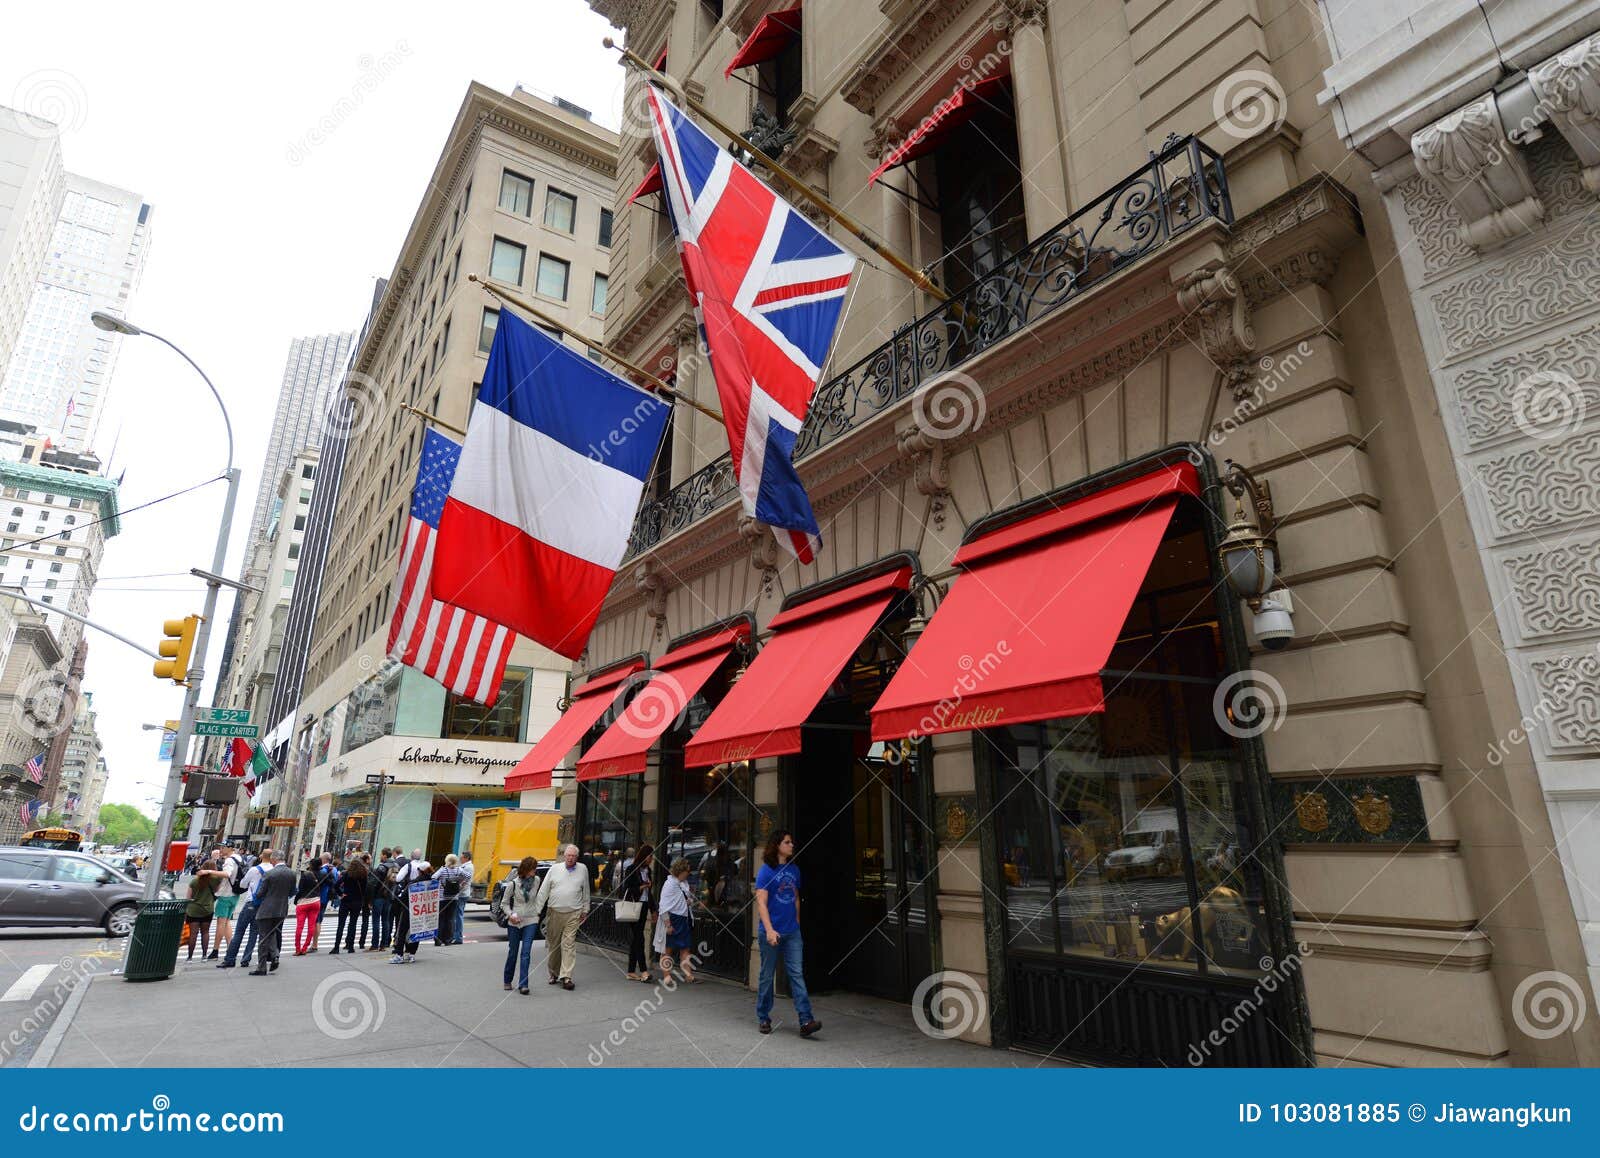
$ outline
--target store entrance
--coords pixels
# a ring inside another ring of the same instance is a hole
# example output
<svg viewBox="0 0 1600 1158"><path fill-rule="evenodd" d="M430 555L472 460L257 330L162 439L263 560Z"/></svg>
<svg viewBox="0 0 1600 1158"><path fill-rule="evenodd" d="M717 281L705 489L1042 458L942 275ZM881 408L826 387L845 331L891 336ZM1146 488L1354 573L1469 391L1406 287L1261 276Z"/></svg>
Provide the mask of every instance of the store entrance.
<svg viewBox="0 0 1600 1158"><path fill-rule="evenodd" d="M932 878L933 831L927 821L926 788L918 760L890 764L884 757L884 744L870 744L866 724L837 719L842 713L818 712L836 719L806 725L801 753L789 763L790 807L803 882L802 917L807 985L814 992L845 990L908 1002L917 984L932 971L930 920L935 883Z"/></svg>

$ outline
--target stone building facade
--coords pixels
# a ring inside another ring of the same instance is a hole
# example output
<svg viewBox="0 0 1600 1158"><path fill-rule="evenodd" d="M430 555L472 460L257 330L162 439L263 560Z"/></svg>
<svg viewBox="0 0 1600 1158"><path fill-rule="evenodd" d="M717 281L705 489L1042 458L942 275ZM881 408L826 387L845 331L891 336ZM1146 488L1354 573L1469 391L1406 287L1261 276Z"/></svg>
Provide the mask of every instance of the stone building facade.
<svg viewBox="0 0 1600 1158"><path fill-rule="evenodd" d="M768 832L796 829L816 918L805 934L811 982L925 1005L943 986L976 1012L954 1027L967 1039L1101 1061L1182 1064L1474 1065L1595 1063L1595 1022L1552 1035L1528 1020L1529 985L1554 972L1590 1007L1578 924L1536 778L1496 748L1520 712L1473 530L1494 505L1470 511L1401 273L1379 189L1319 100L1331 60L1314 12L1290 3L1224 0L1189 6L1080 0L807 0L798 19L786 4L592 1L638 51L726 121L769 133L785 164L947 287L944 303L864 264L795 457L825 539L815 563L797 564L741 512L720 429L679 408L665 477L646 498L627 557L579 667L597 690L626 673L634 703L687 682L637 770L581 763L607 731L639 727L641 711L616 700L560 766L580 770L563 802L574 837L601 863L646 840L691 860L705 911L707 968L749 980L755 967L749 883ZM647 191L619 204L607 340L634 361L672 371L680 391L715 402L669 235ZM859 633L783 752L698 763L693 738L726 704L766 710L783 697L761 654L848 613ZM1265 643L1222 577L1216 552L1240 505L1223 481L1230 458L1268 485L1294 634ZM1032 690L1003 657L1024 644L1051 662L1092 636L1104 645L1081 681ZM980 631L986 568L1008 568L1006 583L1049 582L1034 605L990 608L1029 638ZM644 188L654 152L626 110L617 189ZM884 704L917 680L948 686L916 726L896 728ZM1098 533L1119 544L1116 568L1083 553ZM589 935L616 942L602 899ZM980 93L979 107L951 115L956 90ZM1227 699L1247 685L1257 708Z"/></svg>
<svg viewBox="0 0 1600 1158"><path fill-rule="evenodd" d="M1557 863L1578 916L1590 983L1600 983L1600 677L1600 531L1600 216L1595 212L1600 191L1600 4L1511 2L1480 18L1430 5L1406 5L1358 32L1330 8L1327 19L1341 51L1326 75L1341 134L1371 167L1404 284L1395 288L1414 308L1424 356L1458 474L1457 486L1488 592L1479 633L1509 666L1511 687L1489 700L1497 742L1493 755L1513 779L1517 812L1548 807L1556 851L1539 887L1555 889ZM1441 69L1439 41L1412 30L1439 21L1453 49Z"/></svg>

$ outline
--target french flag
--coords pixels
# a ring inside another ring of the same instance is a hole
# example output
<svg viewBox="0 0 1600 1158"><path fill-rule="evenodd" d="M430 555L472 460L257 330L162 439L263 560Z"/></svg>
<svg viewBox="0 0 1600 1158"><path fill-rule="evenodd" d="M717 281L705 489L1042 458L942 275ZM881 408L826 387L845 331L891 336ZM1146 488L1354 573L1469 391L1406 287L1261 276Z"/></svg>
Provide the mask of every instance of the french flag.
<svg viewBox="0 0 1600 1158"><path fill-rule="evenodd" d="M632 385L503 309L460 458L439 523L431 580L432 597L504 625L570 659L583 650L626 549L645 482L664 436L671 406Z"/></svg>

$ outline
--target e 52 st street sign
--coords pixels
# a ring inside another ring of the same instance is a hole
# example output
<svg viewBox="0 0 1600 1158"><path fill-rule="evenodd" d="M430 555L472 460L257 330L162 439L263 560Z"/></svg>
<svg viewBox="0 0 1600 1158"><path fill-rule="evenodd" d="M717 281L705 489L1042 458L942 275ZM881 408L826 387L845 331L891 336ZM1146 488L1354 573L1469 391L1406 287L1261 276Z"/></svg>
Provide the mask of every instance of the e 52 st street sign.
<svg viewBox="0 0 1600 1158"><path fill-rule="evenodd" d="M234 709L198 707L195 718L197 723L223 723L248 724L250 720L250 711L246 709Z"/></svg>
<svg viewBox="0 0 1600 1158"><path fill-rule="evenodd" d="M259 739L260 726L246 723L208 722L197 722L192 730L196 736L231 737L241 737L249 739Z"/></svg>

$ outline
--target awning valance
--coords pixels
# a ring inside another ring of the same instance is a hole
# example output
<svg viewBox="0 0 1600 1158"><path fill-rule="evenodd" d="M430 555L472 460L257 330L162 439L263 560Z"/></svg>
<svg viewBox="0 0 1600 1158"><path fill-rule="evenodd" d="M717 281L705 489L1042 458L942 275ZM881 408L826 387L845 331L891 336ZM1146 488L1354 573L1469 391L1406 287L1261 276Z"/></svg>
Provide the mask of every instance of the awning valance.
<svg viewBox="0 0 1600 1158"><path fill-rule="evenodd" d="M1170 466L983 535L962 547L954 562L963 569L926 629L872 710L872 737L885 740L1071 716L1105 710L1101 675L1181 496L1200 492L1196 471L1186 463Z"/></svg>
<svg viewBox="0 0 1600 1158"><path fill-rule="evenodd" d="M664 186L661 168L659 162L652 166L643 179L624 204L631 204L639 198L662 190Z"/></svg>
<svg viewBox="0 0 1600 1158"><path fill-rule="evenodd" d="M685 765L696 767L800 752L802 725L863 640L897 596L909 588L912 572L908 565L781 611L770 623L774 634L686 748Z"/></svg>
<svg viewBox="0 0 1600 1158"><path fill-rule="evenodd" d="M750 35L739 48L725 69L725 77L730 76L735 70L777 58L801 32L802 20L801 4L792 8L762 17Z"/></svg>
<svg viewBox="0 0 1600 1158"><path fill-rule="evenodd" d="M643 773L650 748L684 711L735 645L749 638L749 624L740 623L690 642L662 656L655 666L652 681L639 691L616 721L579 761L577 779L581 781Z"/></svg>
<svg viewBox="0 0 1600 1158"><path fill-rule="evenodd" d="M909 163L934 151L957 128L999 97L1002 89L1009 83L1009 75L988 77L972 86L959 88L949 97L939 103L908 137L891 151L869 177L869 186L873 184L889 169Z"/></svg>
<svg viewBox="0 0 1600 1158"><path fill-rule="evenodd" d="M644 660L636 659L598 673L573 691L571 705L530 751L518 763L507 776L505 786L508 792L547 788L552 785L553 771L614 702L617 694L626 679L643 668Z"/></svg>

